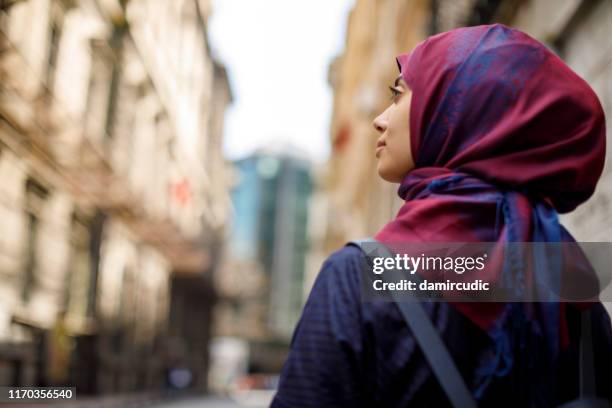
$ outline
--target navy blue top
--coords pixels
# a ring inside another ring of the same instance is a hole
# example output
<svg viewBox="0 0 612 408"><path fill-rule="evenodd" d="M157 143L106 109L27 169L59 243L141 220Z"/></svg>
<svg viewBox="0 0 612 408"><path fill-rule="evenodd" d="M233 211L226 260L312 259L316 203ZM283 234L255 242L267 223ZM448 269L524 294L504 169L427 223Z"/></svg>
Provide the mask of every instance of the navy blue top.
<svg viewBox="0 0 612 408"><path fill-rule="evenodd" d="M449 406L449 402L430 369L396 305L390 302L362 302L360 296L360 277L362 254L359 248L349 245L333 253L324 263L316 279L292 338L288 357L282 370L278 391L271 404L271 408L300 407L362 407ZM568 307L568 322L572 339L570 347L561 354L553 372L543 372L529 363L530 359L520 356L535 356L546 342L533 340L524 350L517 350L512 370L503 377L493 379L479 400L481 406L505 405L522 406L553 406L576 397L578 392L577 340L580 334L578 312ZM475 371L479 359L490 358L491 342L486 334L446 302L426 302L423 306L438 329L468 386L473 390ZM603 383L601 372L612 367L612 332L608 315L600 303L591 310L595 337L594 346L597 366L598 392L612 399L612 390Z"/></svg>

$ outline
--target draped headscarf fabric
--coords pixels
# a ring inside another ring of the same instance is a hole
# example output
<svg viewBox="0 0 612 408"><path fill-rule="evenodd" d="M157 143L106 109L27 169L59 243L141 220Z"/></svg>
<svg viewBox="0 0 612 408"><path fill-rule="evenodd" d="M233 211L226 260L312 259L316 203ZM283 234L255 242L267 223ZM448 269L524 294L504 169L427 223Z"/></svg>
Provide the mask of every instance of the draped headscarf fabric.
<svg viewBox="0 0 612 408"><path fill-rule="evenodd" d="M548 48L525 33L501 24L493 24L456 29L429 37L410 52L396 57L403 78L412 91L410 115L410 136L415 167L402 180L398 193L405 202L394 219L382 228L374 237L381 242L552 242L575 241L559 223L557 214L570 212L592 195L604 166L605 150L605 117L600 103L592 88ZM502 374L513 364L509 341L521 318L531 319L520 310L526 305L497 303L456 303L452 305L489 334L496 344L497 360L480 368L483 379ZM553 354L567 342L563 303L541 303L535 324L550 345Z"/></svg>

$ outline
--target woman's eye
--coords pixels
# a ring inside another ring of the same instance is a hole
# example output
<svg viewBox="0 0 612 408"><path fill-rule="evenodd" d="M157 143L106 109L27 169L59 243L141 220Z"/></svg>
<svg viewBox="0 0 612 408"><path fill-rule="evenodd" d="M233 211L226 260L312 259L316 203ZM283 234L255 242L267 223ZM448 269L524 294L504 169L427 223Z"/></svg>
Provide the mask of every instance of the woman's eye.
<svg viewBox="0 0 612 408"><path fill-rule="evenodd" d="M393 87L389 86L389 88L392 94L391 97L392 101L393 100L402 93L400 91Z"/></svg>

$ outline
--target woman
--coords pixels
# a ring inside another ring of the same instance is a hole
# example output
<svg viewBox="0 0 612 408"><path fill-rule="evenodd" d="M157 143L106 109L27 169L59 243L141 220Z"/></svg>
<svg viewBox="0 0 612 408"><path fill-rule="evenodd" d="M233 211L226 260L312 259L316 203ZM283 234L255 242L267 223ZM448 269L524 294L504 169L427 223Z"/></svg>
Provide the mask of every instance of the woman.
<svg viewBox="0 0 612 408"><path fill-rule="evenodd" d="M405 202L396 216L374 236L380 242L573 242L573 238L558 222L557 213L570 212L592 195L605 163L605 122L602 108L591 87L543 45L522 32L500 24L454 29L431 37L417 45L413 51L396 58L401 73L392 88L394 102L372 123L380 135L377 145L378 173L384 180L400 184L398 194ZM362 302L360 288L362 254L355 246L346 246L332 254L322 266L292 338L291 347L272 407L365 407L446 406L450 404L394 302ZM473 396L481 406L554 406L578 397L578 349L580 309L571 305L551 302L534 304L529 314L522 303L478 303L439 302L423 304L451 354ZM612 391L600 373L612 366L612 337L609 317L599 302L589 307L593 324L598 394L611 399ZM523 284L530 288L540 276L529 276Z"/></svg>

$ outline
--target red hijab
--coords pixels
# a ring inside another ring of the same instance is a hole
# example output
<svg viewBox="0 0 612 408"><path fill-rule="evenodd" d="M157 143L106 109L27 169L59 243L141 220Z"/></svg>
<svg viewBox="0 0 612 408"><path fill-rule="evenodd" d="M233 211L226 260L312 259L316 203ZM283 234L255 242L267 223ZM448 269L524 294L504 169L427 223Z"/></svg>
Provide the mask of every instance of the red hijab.
<svg viewBox="0 0 612 408"><path fill-rule="evenodd" d="M394 219L382 228L374 237L381 242L490 242L573 241L572 237L558 222L557 213L570 212L592 195L603 168L605 155L605 118L600 102L591 87L545 46L525 33L501 24L494 24L456 29L435 35L418 44L411 52L396 57L401 75L412 91L410 118L411 145L416 167L405 176L397 192L405 202ZM453 303L455 307L485 331L498 337L510 316L506 303ZM567 343L563 304L544 305L545 313L551 320L546 324L550 343Z"/></svg>

